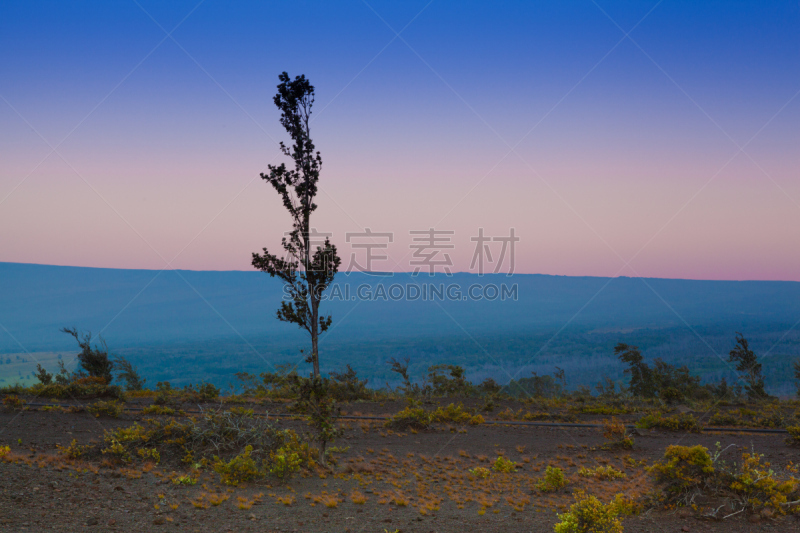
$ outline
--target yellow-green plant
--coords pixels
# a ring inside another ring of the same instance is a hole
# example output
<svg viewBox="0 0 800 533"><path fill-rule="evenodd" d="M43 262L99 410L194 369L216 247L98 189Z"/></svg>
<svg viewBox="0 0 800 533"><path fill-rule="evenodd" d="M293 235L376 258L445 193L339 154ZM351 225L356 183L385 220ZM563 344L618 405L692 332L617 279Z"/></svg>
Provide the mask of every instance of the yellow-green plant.
<svg viewBox="0 0 800 533"><path fill-rule="evenodd" d="M495 472L501 472L510 473L516 471L516 463L501 456L498 456L493 465L492 468Z"/></svg>
<svg viewBox="0 0 800 533"><path fill-rule="evenodd" d="M490 470L484 467L477 467L468 471L469 473L478 478L483 479L488 478L490 474Z"/></svg>
<svg viewBox="0 0 800 533"><path fill-rule="evenodd" d="M786 429L790 436L785 440L787 444L795 446L800 446L800 426L790 426L786 428Z"/></svg>
<svg viewBox="0 0 800 533"><path fill-rule="evenodd" d="M616 469L612 466L608 465L609 466L599 466L593 469L582 467L579 469L578 474L584 477L592 477L603 480L609 480L625 478L626 474L621 471Z"/></svg>
<svg viewBox="0 0 800 533"><path fill-rule="evenodd" d="M385 426L394 429L428 429L433 421L432 414L420 407L415 407L409 406L392 416L385 424Z"/></svg>
<svg viewBox="0 0 800 533"><path fill-rule="evenodd" d="M672 416L664 416L660 414L649 414L641 418L636 424L636 428L647 429L656 428L665 429L673 431L679 431L700 432L701 428L698 421L692 414L686 413Z"/></svg>
<svg viewBox="0 0 800 533"><path fill-rule="evenodd" d="M688 447L689 446L669 445L666 450L663 461L653 465L648 470L655 478L658 483L664 485L665 490L673 495L682 494L693 488L705 486L715 472L711 455L709 454L708 449L700 445Z"/></svg>
<svg viewBox="0 0 800 533"><path fill-rule="evenodd" d="M581 491L577 492L575 502L567 513L557 515L560 521L554 526L555 533L622 533L623 529L621 522L618 517L620 510L614 503L604 504L594 496L588 496Z"/></svg>
<svg viewBox="0 0 800 533"><path fill-rule="evenodd" d="M57 448L61 454L65 455L68 459L77 459L81 457L91 446L84 446L78 445L77 440L73 439L71 443L68 447L63 447L57 444Z"/></svg>
<svg viewBox="0 0 800 533"><path fill-rule="evenodd" d="M159 415L173 415L177 412L173 408L162 405L153 404L146 407L142 410L142 414L146 415L150 414Z"/></svg>
<svg viewBox="0 0 800 533"><path fill-rule="evenodd" d="M770 463L762 463L763 455L752 452L745 452L742 456L742 461L738 471L730 485L730 489L740 495L742 503L745 508L756 509L768 507L781 514L789 500L788 496L793 495L797 496L796 492L800 486L800 482L791 475L782 480L770 467Z"/></svg>
<svg viewBox="0 0 800 533"><path fill-rule="evenodd" d="M544 476L537 482L537 488L543 492L552 492L566 486L567 482L562 469L557 467L547 466Z"/></svg>
<svg viewBox="0 0 800 533"><path fill-rule="evenodd" d="M23 409L26 402L25 400L15 395L9 395L4 397L2 401L3 405L8 408L13 409Z"/></svg>
<svg viewBox="0 0 800 533"><path fill-rule="evenodd" d="M102 414L105 414L113 418L117 418L123 413L123 404L116 400L109 401L99 401L89 405L85 408L91 413L98 417Z"/></svg>
<svg viewBox="0 0 800 533"><path fill-rule="evenodd" d="M160 454L156 448L137 448L137 454L144 460L151 460L157 464L160 462Z"/></svg>
<svg viewBox="0 0 800 533"><path fill-rule="evenodd" d="M214 459L213 470L219 474L222 482L226 484L236 486L243 482L262 476L263 474L258 468L255 459L251 456L253 449L252 445L247 445L243 453L239 454L228 462L226 462L215 456Z"/></svg>
<svg viewBox="0 0 800 533"><path fill-rule="evenodd" d="M0 446L0 459L2 459L9 454L10 454L10 447L6 445L7 446Z"/></svg>
<svg viewBox="0 0 800 533"><path fill-rule="evenodd" d="M131 457L126 448L121 442L115 439L110 439L112 440L107 440L108 446L100 451L104 454L109 454L114 456L121 460L126 462L130 462Z"/></svg>
<svg viewBox="0 0 800 533"><path fill-rule="evenodd" d="M172 480L174 484L181 485L188 485L192 486L197 483L197 479L193 478L187 474L183 476L178 476Z"/></svg>
<svg viewBox="0 0 800 533"><path fill-rule="evenodd" d="M281 479L286 479L293 473L299 470L302 464L302 459L297 452L285 446L280 448L275 452L270 455L270 459L271 463L269 467L269 473Z"/></svg>
<svg viewBox="0 0 800 533"><path fill-rule="evenodd" d="M438 407L432 414L433 421L438 422L450 422L460 424L464 424L469 423L473 416L469 412L465 411L461 402L457 405L452 403L445 407Z"/></svg>

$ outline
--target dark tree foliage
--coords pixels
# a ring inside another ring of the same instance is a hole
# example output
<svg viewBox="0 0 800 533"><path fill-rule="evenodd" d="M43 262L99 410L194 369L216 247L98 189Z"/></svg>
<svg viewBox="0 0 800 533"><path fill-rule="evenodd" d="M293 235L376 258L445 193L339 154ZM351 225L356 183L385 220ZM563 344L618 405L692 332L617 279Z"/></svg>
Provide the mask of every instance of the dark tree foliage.
<svg viewBox="0 0 800 533"><path fill-rule="evenodd" d="M764 382L762 374L762 365L758 361L756 354L749 347L748 342L741 333L737 332L736 346L729 353L729 361L737 363L736 370L741 374L745 384L745 389L750 400L767 398L768 396L764 388Z"/></svg>
<svg viewBox="0 0 800 533"><path fill-rule="evenodd" d="M370 397L370 392L367 386L368 380L360 380L355 370L347 363L345 370L341 372L330 371L331 389L332 393L336 400L352 402L361 399L366 399Z"/></svg>
<svg viewBox="0 0 800 533"><path fill-rule="evenodd" d="M81 350L77 357L83 372L90 377L96 377L103 378L108 385L113 379L112 371L115 364L109 359L108 348L104 339L100 338L100 345L91 346L92 334L88 332L82 335L74 328L62 328L61 331L74 337L78 343Z"/></svg>
<svg viewBox="0 0 800 533"><path fill-rule="evenodd" d="M141 378L133 364L126 359L120 356L115 356L114 365L116 368L117 376L117 380L125 383L125 390L132 391L143 390L146 379Z"/></svg>
<svg viewBox="0 0 800 533"><path fill-rule="evenodd" d="M631 376L629 387L630 392L635 396L644 397L654 397L656 392L653 388L653 380L651 370L647 364L643 362L643 357L638 347L628 345L620 342L615 348L614 351L621 361L628 364L629 368L623 371Z"/></svg>
<svg viewBox="0 0 800 533"><path fill-rule="evenodd" d="M434 394L442 396L450 395L463 394L467 393L472 385L465 379L465 371L461 366L444 364L433 365L428 368L428 378L431 384Z"/></svg>
<svg viewBox="0 0 800 533"><path fill-rule="evenodd" d="M529 377L511 381L504 389L508 394L519 397L526 396L537 398L552 398L561 396L565 391L565 387L566 383L564 370L557 367L553 375L544 375L540 376L535 372Z"/></svg>
<svg viewBox="0 0 800 533"><path fill-rule="evenodd" d="M319 363L318 342L319 334L327 330L332 322L331 316L320 316L319 307L322 295L332 282L341 262L335 246L326 238L323 244L315 247L312 238L310 218L317 206L314 202L322 163L322 159L311 139L309 126L311 111L314 100L314 88L302 74L293 80L284 71L279 77L278 93L274 96L274 102L281 112L280 122L289 134L293 142L290 148L281 141L280 146L283 154L293 159L295 169L288 169L284 163L277 166L268 165L269 173L260 175L262 179L269 183L281 197L285 208L292 217L293 228L288 237L282 238L282 246L286 254L283 258L269 252L265 247L262 254L252 253L252 265L257 269L279 278L284 282L287 301L282 302L277 314L279 320L296 324L307 331L311 338L311 352L307 361L313 364L313 375L319 377Z"/></svg>
<svg viewBox="0 0 800 533"><path fill-rule="evenodd" d="M394 358L390 358L388 361L391 367L390 370L400 375L403 380L404 386L407 393L411 391L412 386L408 372L409 362L410 364L410 359L408 358L401 362Z"/></svg>
<svg viewBox="0 0 800 533"><path fill-rule="evenodd" d="M638 347L619 343L615 348L615 353L621 361L630 365L624 372L631 375L629 390L632 395L645 398L660 398L665 401L671 402L696 396L701 393L702 388L699 377L691 375L690 370L685 366L677 367L666 362L659 358L655 359L652 367L645 363Z"/></svg>

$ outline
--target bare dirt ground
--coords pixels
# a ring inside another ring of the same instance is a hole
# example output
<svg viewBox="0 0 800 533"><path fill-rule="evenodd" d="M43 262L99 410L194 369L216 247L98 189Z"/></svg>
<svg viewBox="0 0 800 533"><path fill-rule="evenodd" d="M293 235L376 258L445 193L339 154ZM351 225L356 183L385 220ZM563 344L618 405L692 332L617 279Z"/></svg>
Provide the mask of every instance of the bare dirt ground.
<svg viewBox="0 0 800 533"><path fill-rule="evenodd" d="M131 424L142 416L128 413L117 419L81 413L29 411L0 411L0 445L10 445L12 453L0 462L0 531L34 531L345 532L547 532L573 501L573 492L581 488L605 500L620 492L639 496L654 487L643 466L659 460L669 444L733 447L725 452L735 461L741 448L755 449L777 468L800 460L798 450L784 444L785 436L735 433L701 434L642 430L632 450L600 451L604 439L598 430L489 425L401 433L386 431L380 422L344 421L345 435L335 443L343 449L332 472L307 472L284 483L269 480L232 487L221 485L215 472L204 472L195 486L178 485L168 479L179 466L166 464L120 468L96 463L64 462L55 445L67 446L74 438L79 444L102 441L103 431ZM653 510L623 519L626 532L716 531L721 532L800 531L797 515L769 519L741 514L722 521L698 520L689 509ZM547 465L560 466L570 483L555 493L542 493L535 488ZM467 472L478 466L488 467L499 454L518 463L516 473L494 473L486 480L477 480ZM602 481L578 476L578 468L611 465L627 474L624 479ZM366 415L398 411L401 406L375 404L349 409ZM277 418L276 426L303 429L303 422Z"/></svg>

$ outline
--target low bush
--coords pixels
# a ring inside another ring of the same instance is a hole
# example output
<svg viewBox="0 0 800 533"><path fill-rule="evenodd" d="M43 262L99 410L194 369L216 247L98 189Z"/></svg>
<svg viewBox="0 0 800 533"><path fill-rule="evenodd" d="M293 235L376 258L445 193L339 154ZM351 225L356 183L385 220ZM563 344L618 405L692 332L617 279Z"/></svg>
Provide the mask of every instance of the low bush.
<svg viewBox="0 0 800 533"><path fill-rule="evenodd" d="M555 533L622 533L623 527L618 517L622 510L613 501L608 504L604 504L594 496L588 496L580 490L576 495L576 501L567 513L557 515L560 521L554 526Z"/></svg>
<svg viewBox="0 0 800 533"><path fill-rule="evenodd" d="M663 462L656 463L647 470L653 475L657 483L661 485L668 494L675 495L682 495L694 489L699 489L707 486L715 471L708 449L700 445L690 447L677 445L671 445L666 449Z"/></svg>
<svg viewBox="0 0 800 533"><path fill-rule="evenodd" d="M255 460L252 456L253 447L249 445L245 447L244 452L232 458L230 461L226 462L215 456L213 466L214 471L218 473L222 482L228 485L237 486L241 483L263 476L263 472L259 469Z"/></svg>
<svg viewBox="0 0 800 533"><path fill-rule="evenodd" d="M609 420L603 420L603 434L608 442L602 446L605 449L617 449L615 448L630 449L633 447L634 441L633 437L629 435L623 423L614 417L613 417Z"/></svg>
<svg viewBox="0 0 800 533"><path fill-rule="evenodd" d="M779 473L771 469L769 463L763 462L763 455L751 451L742 453L741 461L730 466L718 459L722 453L719 449L713 456L704 446L668 446L662 462L657 463L648 469L665 492L668 503L690 505L698 495L724 498L735 513L747 510L756 511L767 508L774 514L782 514L791 510L790 501L800 500L800 481L789 473Z"/></svg>
<svg viewBox="0 0 800 533"><path fill-rule="evenodd" d="M113 418L118 418L123 412L123 404L115 400L110 401L99 401L87 406L86 410L98 417L102 414L109 416Z"/></svg>
<svg viewBox="0 0 800 533"><path fill-rule="evenodd" d="M431 425L433 421L432 414L421 407L416 407L409 405L401 411L392 416L385 424L386 427L400 431L411 429L421 430L428 429Z"/></svg>
<svg viewBox="0 0 800 533"><path fill-rule="evenodd" d="M490 473L490 469L483 467L478 467L469 470L469 473L474 476L481 479L485 479L489 477Z"/></svg>
<svg viewBox="0 0 800 533"><path fill-rule="evenodd" d="M599 466L594 469L591 469L583 467L579 469L578 474L584 477L592 477L601 480L608 480L621 479L626 477L625 473L609 465L607 466Z"/></svg>
<svg viewBox="0 0 800 533"><path fill-rule="evenodd" d="M636 424L636 428L647 429L656 428L665 429L673 431L686 431L698 433L701 431L700 424L692 414L685 413L671 416L665 416L661 414L649 414L641 418Z"/></svg>
<svg viewBox="0 0 800 533"><path fill-rule="evenodd" d="M9 395L4 397L2 401L3 407L14 410L23 409L26 402L25 400L15 395Z"/></svg>
<svg viewBox="0 0 800 533"><path fill-rule="evenodd" d="M501 456L498 456L493 465L492 468L495 472L504 473L512 473L516 471L516 463Z"/></svg>
<svg viewBox="0 0 800 533"><path fill-rule="evenodd" d="M452 403L445 407L438 407L431 415L433 421L443 423L449 422L457 424L467 424L472 420L473 416L470 412L466 411L461 403L456 405Z"/></svg>
<svg viewBox="0 0 800 533"><path fill-rule="evenodd" d="M537 482L536 487L542 492L553 492L562 488L568 483L564 475L563 470L557 467L547 466L544 476Z"/></svg>
<svg viewBox="0 0 800 533"><path fill-rule="evenodd" d="M786 443L793 446L800 446L800 426L790 426L786 428L788 433L789 433L789 437L786 439Z"/></svg>

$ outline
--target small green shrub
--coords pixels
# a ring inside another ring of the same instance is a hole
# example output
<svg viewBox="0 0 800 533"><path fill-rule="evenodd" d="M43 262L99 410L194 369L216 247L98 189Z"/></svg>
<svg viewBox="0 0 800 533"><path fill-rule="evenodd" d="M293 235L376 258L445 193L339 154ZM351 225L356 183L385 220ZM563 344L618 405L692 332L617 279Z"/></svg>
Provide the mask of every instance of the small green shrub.
<svg viewBox="0 0 800 533"><path fill-rule="evenodd" d="M102 414L104 414L113 418L118 418L123 412L123 404L115 400L110 401L99 401L89 405L86 407L87 411L98 417Z"/></svg>
<svg viewBox="0 0 800 533"><path fill-rule="evenodd" d="M406 408L392 416L385 424L386 427L397 430L415 429L420 430L428 429L431 425L433 421L432 414L420 407L407 406Z"/></svg>
<svg viewBox="0 0 800 533"><path fill-rule="evenodd" d="M469 473L478 478L483 479L488 478L490 474L490 470L484 467L478 467L469 470Z"/></svg>
<svg viewBox="0 0 800 533"><path fill-rule="evenodd" d="M686 431L698 433L702 430L698 421L692 414L685 413L672 416L664 416L660 414L649 414L641 418L636 425L637 428L645 429L658 428L673 431Z"/></svg>
<svg viewBox="0 0 800 533"><path fill-rule="evenodd" d="M793 446L800 446L800 426L790 426L786 428L788 433L789 433L789 437L786 439L786 443Z"/></svg>
<svg viewBox="0 0 800 533"><path fill-rule="evenodd" d="M173 408L162 405L157 404L153 404L145 407L142 411L143 415L173 415L177 412Z"/></svg>
<svg viewBox="0 0 800 533"><path fill-rule="evenodd" d="M516 463L501 456L498 456L493 465L492 468L495 472L500 472L511 473L516 471Z"/></svg>
<svg viewBox="0 0 800 533"><path fill-rule="evenodd" d="M461 403L455 405L451 403L446 408L439 407L431 414L433 422L450 422L458 424L468 424L472 418L472 414L466 411Z"/></svg>
<svg viewBox="0 0 800 533"><path fill-rule="evenodd" d="M547 466L543 478L538 481L536 485L539 490L543 492L552 492L564 487L568 483L564 475L563 470L557 467Z"/></svg>
<svg viewBox="0 0 800 533"><path fill-rule="evenodd" d="M252 445L247 445L243 453L226 462L215 456L213 467L214 471L218 473L222 482L228 485L237 486L241 483L264 475L257 466L255 459L251 456L253 449Z"/></svg>
<svg viewBox="0 0 800 533"><path fill-rule="evenodd" d="M576 496L576 501L567 513L557 515L560 521L554 526L555 533L623 533L623 527L618 517L620 510L614 503L604 504L594 496L588 496L580 490Z"/></svg>
<svg viewBox="0 0 800 533"><path fill-rule="evenodd" d="M663 461L655 464L648 469L649 473L654 476L657 483L663 485L668 494L674 495L683 494L692 489L705 486L715 473L712 458L707 448L700 445L688 447L689 446L669 445L666 450Z"/></svg>

